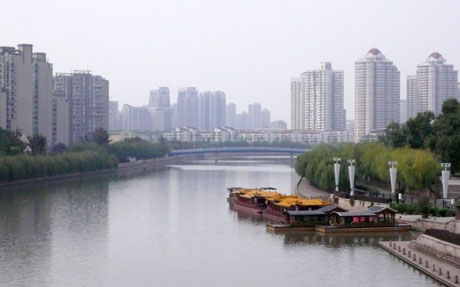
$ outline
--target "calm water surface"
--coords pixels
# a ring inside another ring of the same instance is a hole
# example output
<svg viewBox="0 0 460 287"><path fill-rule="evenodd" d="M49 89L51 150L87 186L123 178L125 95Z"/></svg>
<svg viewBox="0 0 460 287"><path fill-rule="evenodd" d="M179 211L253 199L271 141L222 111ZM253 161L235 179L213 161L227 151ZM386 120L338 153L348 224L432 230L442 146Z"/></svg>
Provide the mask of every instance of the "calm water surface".
<svg viewBox="0 0 460 287"><path fill-rule="evenodd" d="M0 286L345 286L440 286L431 279L391 256L376 246L379 240L409 239L412 234L344 235L337 236L306 233L284 235L267 233L263 222L255 218L236 213L228 209L225 188L229 186L276 186L281 192L288 193L294 190L298 179L290 165L279 164L279 160L265 161L258 158L251 160L221 161L217 164L210 160L172 166L148 175L125 178L104 178L3 190L0 194Z"/></svg>

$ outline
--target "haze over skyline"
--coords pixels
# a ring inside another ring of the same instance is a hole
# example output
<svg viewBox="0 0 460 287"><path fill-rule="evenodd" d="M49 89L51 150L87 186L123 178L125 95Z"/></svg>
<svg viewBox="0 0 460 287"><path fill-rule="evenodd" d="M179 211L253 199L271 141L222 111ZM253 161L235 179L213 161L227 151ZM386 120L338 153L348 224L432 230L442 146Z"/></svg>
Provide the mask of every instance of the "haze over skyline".
<svg viewBox="0 0 460 287"><path fill-rule="evenodd" d="M178 87L195 86L199 91L222 90L227 94L227 102L235 102L239 111L247 109L248 104L259 102L271 111L273 120L281 119L290 122L290 79L307 70L318 69L323 61L330 61L334 69L344 71L345 91L345 107L348 119L354 118L354 62L364 56L369 49L376 47L401 70L401 98L406 98L406 75L415 73L417 64L422 62L434 51L438 51L458 70L460 63L460 36L456 30L460 1L261 1L166 1L153 3L144 0L120 1L94 1L84 0L77 2L50 0L39 1L19 0L8 3L2 19L8 26L2 32L1 46L15 46L21 43L33 43L35 51L45 52L56 72L69 72L73 69L88 69L110 81L110 98L124 104L143 105L148 103L149 90L168 85L171 91L171 101L176 102Z"/></svg>

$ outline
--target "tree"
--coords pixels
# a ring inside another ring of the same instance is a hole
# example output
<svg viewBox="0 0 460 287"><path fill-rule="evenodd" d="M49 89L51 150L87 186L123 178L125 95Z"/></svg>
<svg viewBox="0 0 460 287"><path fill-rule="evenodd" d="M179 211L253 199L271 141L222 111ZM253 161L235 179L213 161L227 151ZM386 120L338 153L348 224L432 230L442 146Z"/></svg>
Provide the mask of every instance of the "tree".
<svg viewBox="0 0 460 287"><path fill-rule="evenodd" d="M385 145L396 148L405 146L407 143L407 137L404 131L405 129L403 124L402 128L399 123L393 122L386 127L384 135L380 136L379 137L379 141L383 142Z"/></svg>
<svg viewBox="0 0 460 287"><path fill-rule="evenodd" d="M14 155L19 154L23 152L27 145L21 140L22 134L17 130L13 132L11 131L5 130L0 128L0 154L9 155Z"/></svg>
<svg viewBox="0 0 460 287"><path fill-rule="evenodd" d="M45 153L47 144L47 140L45 136L41 135L36 135L32 136L28 136L27 138L29 142L28 146L30 147L32 154L32 155L36 155Z"/></svg>
<svg viewBox="0 0 460 287"><path fill-rule="evenodd" d="M90 134L90 141L93 141L100 145L107 145L109 142L109 135L106 130L102 128L99 128Z"/></svg>
<svg viewBox="0 0 460 287"><path fill-rule="evenodd" d="M433 132L431 136L427 141L427 144L434 153L436 153L442 162L448 162L453 163L451 167L453 172L460 170L460 103L455 99L449 99L444 102L442 109L442 113L436 120L433 125Z"/></svg>
<svg viewBox="0 0 460 287"><path fill-rule="evenodd" d="M432 124L435 117L433 113L429 111L421 113L418 113L416 117L409 119L406 123L404 129L404 133L406 134L408 146L412 148L417 149L426 147L427 142L426 142L429 137L433 134L433 128Z"/></svg>
<svg viewBox="0 0 460 287"><path fill-rule="evenodd" d="M59 154L65 152L67 149L66 145L62 143L57 143L53 148L53 152L57 154Z"/></svg>

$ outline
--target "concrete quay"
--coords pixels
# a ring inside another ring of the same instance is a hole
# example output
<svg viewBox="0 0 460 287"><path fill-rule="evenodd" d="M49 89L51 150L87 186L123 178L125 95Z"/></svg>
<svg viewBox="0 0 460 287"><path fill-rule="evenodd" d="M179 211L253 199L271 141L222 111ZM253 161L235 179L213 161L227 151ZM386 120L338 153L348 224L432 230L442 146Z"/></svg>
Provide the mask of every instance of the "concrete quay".
<svg viewBox="0 0 460 287"><path fill-rule="evenodd" d="M443 284L447 286L460 286L460 266L446 261L440 258L433 256L412 248L409 245L412 241L391 241L389 242L378 242L379 246L408 264L419 270Z"/></svg>

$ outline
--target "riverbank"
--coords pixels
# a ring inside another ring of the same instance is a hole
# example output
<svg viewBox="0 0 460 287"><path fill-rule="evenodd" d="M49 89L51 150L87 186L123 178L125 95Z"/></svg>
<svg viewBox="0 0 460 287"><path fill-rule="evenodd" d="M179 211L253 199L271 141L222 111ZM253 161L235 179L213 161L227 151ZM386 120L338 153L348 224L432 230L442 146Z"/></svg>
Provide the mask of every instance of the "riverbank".
<svg viewBox="0 0 460 287"><path fill-rule="evenodd" d="M51 176L18 180L9 182L0 183L0 188L22 185L56 181L77 179L84 178L88 178L111 174L124 176L129 175L134 175L155 170L156 169L171 164L177 163L183 160L186 156L181 155L179 156L170 156L145 160L140 160L132 162L121 163L120 162L116 168L99 170L98 171L80 172Z"/></svg>

